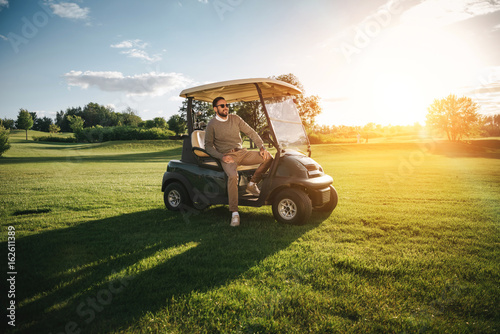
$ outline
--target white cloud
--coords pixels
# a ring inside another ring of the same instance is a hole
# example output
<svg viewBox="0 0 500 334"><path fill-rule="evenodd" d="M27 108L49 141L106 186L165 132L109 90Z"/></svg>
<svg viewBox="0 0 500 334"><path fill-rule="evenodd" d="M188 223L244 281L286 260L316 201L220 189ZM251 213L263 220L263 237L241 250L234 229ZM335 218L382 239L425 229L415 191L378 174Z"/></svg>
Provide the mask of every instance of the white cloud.
<svg viewBox="0 0 500 334"><path fill-rule="evenodd" d="M460 93L470 97L480 104L482 114L498 114L500 107L500 66L496 66L494 67L488 67L483 69L477 76L477 81L474 85L467 87L463 87Z"/></svg>
<svg viewBox="0 0 500 334"><path fill-rule="evenodd" d="M492 13L500 10L500 2L492 0L426 0L408 10L401 16L401 21L405 23L416 24L424 24L434 26L442 26L469 19L474 17Z"/></svg>
<svg viewBox="0 0 500 334"><path fill-rule="evenodd" d="M8 0L0 0L0 12L3 8L4 7L9 7L9 3Z"/></svg>
<svg viewBox="0 0 500 334"><path fill-rule="evenodd" d="M82 8L78 4L69 2L63 2L55 3L51 1L48 3L54 14L63 18L78 20L88 20L89 18L90 9L88 7Z"/></svg>
<svg viewBox="0 0 500 334"><path fill-rule="evenodd" d="M159 61L162 59L160 55L156 54L158 55L149 56L148 53L143 50L133 49L129 50L125 50L120 53L125 54L133 58L138 58L146 61L152 63Z"/></svg>
<svg viewBox="0 0 500 334"><path fill-rule="evenodd" d="M178 73L159 73L153 72L130 76L125 76L120 72L105 71L101 72L87 71L70 71L64 75L69 86L77 86L86 89L92 86L97 86L100 90L108 92L123 92L129 95L138 95L161 96L173 90L177 90L187 86L191 81L182 74Z"/></svg>
<svg viewBox="0 0 500 334"><path fill-rule="evenodd" d="M148 43L144 42L143 41L139 39L134 39L136 40L126 40L116 44L111 45L112 48L138 48L143 49L148 46Z"/></svg>
<svg viewBox="0 0 500 334"><path fill-rule="evenodd" d="M143 60L147 62L152 63L159 61L163 58L158 54L151 56L145 51L143 49L147 47L149 44L139 39L133 40L126 40L116 44L111 45L112 48L127 49L120 52L132 58L137 58Z"/></svg>
<svg viewBox="0 0 500 334"><path fill-rule="evenodd" d="M8 41L9 39L5 36L0 34L0 39L5 40L3 41Z"/></svg>
<svg viewBox="0 0 500 334"><path fill-rule="evenodd" d="M34 112L36 113L37 118L45 118L43 117L55 118L57 112L55 111L36 110L35 110Z"/></svg>
<svg viewBox="0 0 500 334"><path fill-rule="evenodd" d="M125 41L115 44L113 44L109 47L116 48L132 48L133 46L132 42L130 41Z"/></svg>

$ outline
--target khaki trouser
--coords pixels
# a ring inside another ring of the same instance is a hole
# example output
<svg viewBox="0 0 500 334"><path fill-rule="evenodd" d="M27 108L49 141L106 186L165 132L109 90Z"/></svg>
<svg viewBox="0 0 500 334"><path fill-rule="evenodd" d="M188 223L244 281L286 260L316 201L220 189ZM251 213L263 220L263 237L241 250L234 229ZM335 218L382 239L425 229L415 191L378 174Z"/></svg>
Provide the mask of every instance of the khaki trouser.
<svg viewBox="0 0 500 334"><path fill-rule="evenodd" d="M235 162L233 163L226 163L221 161L224 170L228 176L228 183L227 187L228 191L229 210L233 212L238 211L238 176L237 167L241 165L248 165L261 164L255 172L250 181L257 183L262 179L262 175L268 170L272 162L273 158L271 157L265 160L261 155L259 151L249 151L246 149L241 149L241 150L225 154L231 156Z"/></svg>

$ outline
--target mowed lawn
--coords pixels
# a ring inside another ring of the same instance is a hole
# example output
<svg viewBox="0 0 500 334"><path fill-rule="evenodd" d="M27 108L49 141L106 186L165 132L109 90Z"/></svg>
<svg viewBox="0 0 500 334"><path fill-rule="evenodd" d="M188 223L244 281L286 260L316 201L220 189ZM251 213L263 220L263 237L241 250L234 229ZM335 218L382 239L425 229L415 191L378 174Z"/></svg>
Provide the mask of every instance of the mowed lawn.
<svg viewBox="0 0 500 334"><path fill-rule="evenodd" d="M180 141L115 142L92 144L42 143L24 140L22 131L11 136L12 148L0 158L0 213L2 224L0 252L5 278L7 274L7 232L10 225L16 230L15 287L16 327L7 326L7 281L2 279L2 327L16 333L398 333L499 333L500 323L500 141L492 139L459 144L429 141L423 142L313 145L313 156L333 178L339 194L339 205L329 218L314 214L310 223L303 226L282 225L274 221L270 207L241 209L242 226L230 228L227 206L214 206L202 212L174 213L164 208L160 182L168 161L181 157Z"/></svg>

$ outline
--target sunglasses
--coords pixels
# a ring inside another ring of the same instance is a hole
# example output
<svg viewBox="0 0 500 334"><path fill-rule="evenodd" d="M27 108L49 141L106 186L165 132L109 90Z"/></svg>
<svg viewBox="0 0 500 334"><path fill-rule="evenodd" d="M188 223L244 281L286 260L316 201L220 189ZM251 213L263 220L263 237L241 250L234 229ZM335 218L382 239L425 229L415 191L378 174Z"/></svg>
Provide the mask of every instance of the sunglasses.
<svg viewBox="0 0 500 334"><path fill-rule="evenodd" d="M225 107L229 108L229 104L220 104L215 107L220 107L225 108Z"/></svg>

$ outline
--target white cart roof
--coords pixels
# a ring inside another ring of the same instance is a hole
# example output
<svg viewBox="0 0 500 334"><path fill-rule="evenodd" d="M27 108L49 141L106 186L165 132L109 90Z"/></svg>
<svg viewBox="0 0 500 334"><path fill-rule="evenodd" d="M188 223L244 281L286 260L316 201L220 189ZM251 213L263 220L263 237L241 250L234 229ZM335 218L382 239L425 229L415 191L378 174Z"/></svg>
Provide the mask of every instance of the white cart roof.
<svg viewBox="0 0 500 334"><path fill-rule="evenodd" d="M289 95L297 95L302 93L297 87L282 81L265 78L252 78L248 79L243 79L226 81L208 84L183 90L180 94L181 97L193 97L194 99L211 103L215 98L220 96L224 97L227 102L245 101L246 102L260 99L254 83L258 83L264 98L277 97Z"/></svg>

